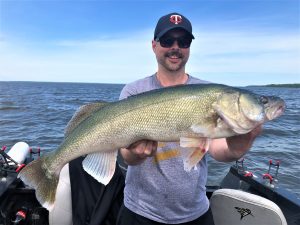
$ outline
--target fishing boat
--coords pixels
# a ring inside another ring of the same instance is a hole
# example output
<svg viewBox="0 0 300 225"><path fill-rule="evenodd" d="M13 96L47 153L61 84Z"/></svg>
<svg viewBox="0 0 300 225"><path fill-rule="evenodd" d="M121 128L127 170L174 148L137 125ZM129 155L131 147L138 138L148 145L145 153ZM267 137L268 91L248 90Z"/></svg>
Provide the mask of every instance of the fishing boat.
<svg viewBox="0 0 300 225"><path fill-rule="evenodd" d="M285 189L280 187L277 177L280 172L280 162L269 161L269 166L265 174L257 174L248 170L245 165L243 158L231 166L228 172L220 183L214 186L207 186L207 195L210 200L213 217L212 225L258 224L262 225L266 224L279 225L300 225L300 198L295 194ZM34 150L30 149L27 145L22 144L13 147L9 152L6 147L2 147L0 157L0 225L21 224L34 224L45 225L49 224L48 218L50 213L39 204L36 199L34 190L26 186L17 177L18 171L29 162L40 156L40 149ZM25 159L13 159L17 156L13 153L18 146L18 157L21 155ZM120 165L125 175L126 167ZM21 150L24 154L20 154L20 148Z"/></svg>

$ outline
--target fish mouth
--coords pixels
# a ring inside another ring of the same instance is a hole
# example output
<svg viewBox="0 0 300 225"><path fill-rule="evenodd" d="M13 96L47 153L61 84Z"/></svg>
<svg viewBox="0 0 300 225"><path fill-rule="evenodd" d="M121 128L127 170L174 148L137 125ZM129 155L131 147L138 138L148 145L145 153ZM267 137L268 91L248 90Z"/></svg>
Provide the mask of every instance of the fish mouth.
<svg viewBox="0 0 300 225"><path fill-rule="evenodd" d="M277 99L270 102L269 101L269 106L265 109L267 119L270 120L274 119L280 116L284 113L286 108L286 104L285 104L284 100L277 98ZM270 99L272 100L271 97Z"/></svg>
<svg viewBox="0 0 300 225"><path fill-rule="evenodd" d="M271 112L267 112L267 114L266 115L269 120L275 119L276 118L282 115L284 112L286 108L286 105L283 103L282 105L278 106L278 108L274 110L268 110Z"/></svg>

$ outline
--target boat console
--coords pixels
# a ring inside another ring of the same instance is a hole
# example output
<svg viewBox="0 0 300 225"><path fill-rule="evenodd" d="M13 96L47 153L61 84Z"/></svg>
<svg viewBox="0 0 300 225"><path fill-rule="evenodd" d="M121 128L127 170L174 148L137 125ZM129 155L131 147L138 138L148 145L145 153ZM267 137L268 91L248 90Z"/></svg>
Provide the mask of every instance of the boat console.
<svg viewBox="0 0 300 225"><path fill-rule="evenodd" d="M40 154L40 150L33 151L25 142L17 142L8 152L5 146L1 148L0 153L0 224L7 225L18 224L22 225L31 224L48 225L48 211L42 207L40 205L36 199L34 190L25 186L24 185L21 180L17 179L17 173L28 163L33 160L33 156L37 154L38 158Z"/></svg>
<svg viewBox="0 0 300 225"><path fill-rule="evenodd" d="M261 210L248 211L245 202L252 202L256 199L261 207L266 205L274 209L277 209L276 213L271 215L284 223L285 218L288 225L300 225L300 198L295 194L281 187L277 177L279 172L280 162L269 161L269 167L266 171L266 173L260 174L250 171L245 167L244 159L236 162L236 164L231 166L228 172L220 184L213 186L207 186L207 195L211 202L212 206L212 211L215 217L215 225L221 224L223 215L215 212L221 212L224 210L219 208L218 202L226 200L229 204L234 205L234 218L241 222L246 222L242 219L250 220L254 216L253 212L258 215L263 216L258 212ZM13 148L9 152L4 146L0 151L0 224L6 225L17 224L32 225L30 224L49 225L49 212L38 203L35 196L35 191L22 183L17 177L17 173L24 165L33 160L40 155L40 148L35 151L29 148L27 144L22 143ZM121 166L122 172L126 175L126 168ZM240 202L244 202L244 207L238 205ZM250 224L248 223L236 223L239 224ZM118 159L119 164L122 162Z"/></svg>

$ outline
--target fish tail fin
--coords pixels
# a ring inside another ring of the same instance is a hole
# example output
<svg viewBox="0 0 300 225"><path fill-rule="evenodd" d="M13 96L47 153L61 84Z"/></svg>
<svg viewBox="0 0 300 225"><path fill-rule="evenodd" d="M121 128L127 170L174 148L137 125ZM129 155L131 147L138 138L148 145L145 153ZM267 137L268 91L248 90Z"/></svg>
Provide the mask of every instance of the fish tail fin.
<svg viewBox="0 0 300 225"><path fill-rule="evenodd" d="M41 158L33 161L24 168L22 169L18 175L18 179L19 178L27 185L35 189L36 198L42 206L50 211L53 207L54 205L56 192L59 178L59 176L54 173L50 173L48 169L42 165L44 165L45 158Z"/></svg>

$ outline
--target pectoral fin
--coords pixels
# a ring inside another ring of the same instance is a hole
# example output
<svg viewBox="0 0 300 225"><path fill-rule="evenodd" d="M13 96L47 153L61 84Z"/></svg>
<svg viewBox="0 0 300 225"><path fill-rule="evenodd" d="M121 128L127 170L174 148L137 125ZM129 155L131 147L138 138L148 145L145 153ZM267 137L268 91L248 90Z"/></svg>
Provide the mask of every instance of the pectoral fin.
<svg viewBox="0 0 300 225"><path fill-rule="evenodd" d="M105 185L107 185L113 176L115 171L117 155L117 151L112 151L114 152L107 152L95 153L87 155L85 159L83 160L82 164L85 171L93 177L99 182Z"/></svg>
<svg viewBox="0 0 300 225"><path fill-rule="evenodd" d="M183 137L181 138L180 139L180 146L184 149L181 149L181 154L183 159L184 165L184 170L189 172L192 168L196 168L197 163L200 162L203 157L208 150L209 149L210 139L206 138L189 138Z"/></svg>

